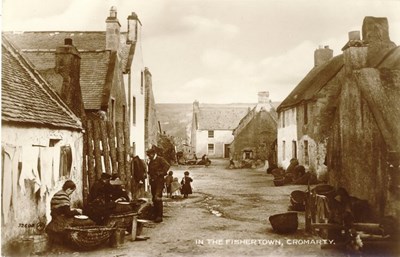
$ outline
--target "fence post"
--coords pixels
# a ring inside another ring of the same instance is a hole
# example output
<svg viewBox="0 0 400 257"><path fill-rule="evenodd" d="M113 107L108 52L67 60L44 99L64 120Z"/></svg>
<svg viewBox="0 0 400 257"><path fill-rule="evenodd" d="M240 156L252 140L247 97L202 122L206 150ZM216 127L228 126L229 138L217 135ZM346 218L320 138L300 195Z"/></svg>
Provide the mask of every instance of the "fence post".
<svg viewBox="0 0 400 257"><path fill-rule="evenodd" d="M128 122L124 122L124 147L125 151L124 155L125 165L126 183L125 184L127 189L130 191L131 185L132 176L131 171L131 167L130 148L130 137L129 124Z"/></svg>
<svg viewBox="0 0 400 257"><path fill-rule="evenodd" d="M118 172L117 155L116 150L115 133L113 123L114 122L108 121L107 124L108 138L109 136L108 140L110 148L110 152L111 158L112 168L113 172Z"/></svg>
<svg viewBox="0 0 400 257"><path fill-rule="evenodd" d="M96 177L96 176L94 168L94 161L95 163L93 152L94 147L93 144L93 125L90 119L87 122L87 142L88 146L87 149L88 163L88 167L89 187L89 191L91 187L95 183Z"/></svg>
<svg viewBox="0 0 400 257"><path fill-rule="evenodd" d="M102 150L103 155L105 170L105 171L107 174L111 174L112 173L110 165L109 143L108 141L107 132L106 122L102 120L101 122L100 120L100 132L102 145L103 151Z"/></svg>
<svg viewBox="0 0 400 257"><path fill-rule="evenodd" d="M100 151L100 122L96 120L93 120L93 128L94 134L93 132L94 138L94 147L95 163L95 167L97 179L100 179L102 172L101 149Z"/></svg>
<svg viewBox="0 0 400 257"><path fill-rule="evenodd" d="M124 148L124 141L123 128L123 124L120 122L116 122L117 145L117 151L118 169L118 173L122 181L126 181L125 171L125 167Z"/></svg>

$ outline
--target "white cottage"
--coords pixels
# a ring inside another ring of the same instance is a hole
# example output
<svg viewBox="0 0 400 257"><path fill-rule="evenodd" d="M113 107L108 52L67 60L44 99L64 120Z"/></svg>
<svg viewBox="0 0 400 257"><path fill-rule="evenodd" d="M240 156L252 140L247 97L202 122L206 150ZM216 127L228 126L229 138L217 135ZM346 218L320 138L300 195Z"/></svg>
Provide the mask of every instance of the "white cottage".
<svg viewBox="0 0 400 257"><path fill-rule="evenodd" d="M50 222L50 199L61 187L67 179L71 179L77 184L77 188L72 197L72 203L77 206L81 206L82 198L82 147L83 143L82 124L80 120L49 85L8 42L3 36L2 49L2 122L1 135L2 157L2 246L12 239L21 235L28 235L41 232L44 224Z"/></svg>
<svg viewBox="0 0 400 257"><path fill-rule="evenodd" d="M230 145L234 138L232 132L238 125L240 121L256 104L203 104L200 108L199 101L194 101L193 106L192 126L191 133L191 144L197 156L200 157L204 154L206 154L211 158L229 158L230 150Z"/></svg>

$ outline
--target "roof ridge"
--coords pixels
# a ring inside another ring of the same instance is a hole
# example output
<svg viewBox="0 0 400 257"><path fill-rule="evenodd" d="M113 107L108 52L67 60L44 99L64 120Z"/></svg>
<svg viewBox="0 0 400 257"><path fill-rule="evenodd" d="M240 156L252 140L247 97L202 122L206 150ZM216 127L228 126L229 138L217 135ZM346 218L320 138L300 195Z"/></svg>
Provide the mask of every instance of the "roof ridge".
<svg viewBox="0 0 400 257"><path fill-rule="evenodd" d="M33 66L26 58L21 55L18 51L6 37L2 37L2 44L9 52L20 64L21 66L28 74L42 89L44 93L48 95L50 99L54 102L66 113L70 116L70 118L76 122L76 127L82 128L82 123L80 119L74 114L66 104L54 90L49 86L47 82Z"/></svg>

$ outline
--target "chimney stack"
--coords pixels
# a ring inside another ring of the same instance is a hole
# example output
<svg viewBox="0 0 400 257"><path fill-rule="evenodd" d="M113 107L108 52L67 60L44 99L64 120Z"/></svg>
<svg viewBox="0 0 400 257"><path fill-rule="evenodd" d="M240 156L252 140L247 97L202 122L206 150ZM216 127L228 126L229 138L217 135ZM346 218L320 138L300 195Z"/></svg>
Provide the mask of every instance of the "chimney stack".
<svg viewBox="0 0 400 257"><path fill-rule="evenodd" d="M112 6L110 10L110 14L108 18L107 16L106 23L106 50L118 51L119 47L120 35L120 28L121 26L117 17L117 10L115 6Z"/></svg>
<svg viewBox="0 0 400 257"><path fill-rule="evenodd" d="M260 91L262 92L258 92L258 103L262 104L265 103L269 103L269 92L267 91Z"/></svg>
<svg viewBox="0 0 400 257"><path fill-rule="evenodd" d="M85 118L85 114L81 90L80 83L80 65L81 59L80 55L71 38L66 38L64 41L64 45L56 48L56 59L55 72L61 75L63 80L61 89L60 96L63 100L76 115L83 120Z"/></svg>
<svg viewBox="0 0 400 257"><path fill-rule="evenodd" d="M196 99L193 103L193 112L195 113L199 113L199 103Z"/></svg>
<svg viewBox="0 0 400 257"><path fill-rule="evenodd" d="M132 11L131 15L128 16L128 27L127 25L128 31L127 40L127 44L130 44L137 41L138 37L138 22L141 26L141 23L136 13Z"/></svg>
<svg viewBox="0 0 400 257"><path fill-rule="evenodd" d="M314 65L315 67L321 65L330 60L333 56L333 50L329 48L329 46L325 45L327 46L321 47L323 46L319 46L319 48L315 50L314 55Z"/></svg>

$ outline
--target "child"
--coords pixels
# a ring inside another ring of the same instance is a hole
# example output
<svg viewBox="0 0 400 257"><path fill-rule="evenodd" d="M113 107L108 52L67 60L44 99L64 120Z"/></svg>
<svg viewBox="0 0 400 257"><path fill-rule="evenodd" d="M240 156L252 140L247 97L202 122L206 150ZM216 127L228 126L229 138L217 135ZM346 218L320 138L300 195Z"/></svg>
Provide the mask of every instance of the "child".
<svg viewBox="0 0 400 257"><path fill-rule="evenodd" d="M171 185L173 181L173 171L169 171L168 174L165 179L165 184L167 193L167 197L171 197L172 193L171 190Z"/></svg>
<svg viewBox="0 0 400 257"><path fill-rule="evenodd" d="M184 177L181 182L182 187L181 192L184 196L184 198L188 198L188 194L192 194L192 190L191 183L193 181L192 178L189 177L189 172L187 171L184 172Z"/></svg>
<svg viewBox="0 0 400 257"><path fill-rule="evenodd" d="M179 196L179 191L181 188L181 184L179 182L177 177L175 177L174 176L173 181L171 184L171 198L177 198L175 197Z"/></svg>

